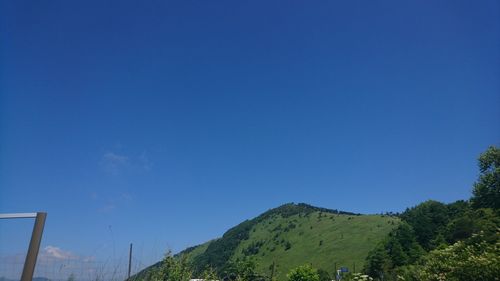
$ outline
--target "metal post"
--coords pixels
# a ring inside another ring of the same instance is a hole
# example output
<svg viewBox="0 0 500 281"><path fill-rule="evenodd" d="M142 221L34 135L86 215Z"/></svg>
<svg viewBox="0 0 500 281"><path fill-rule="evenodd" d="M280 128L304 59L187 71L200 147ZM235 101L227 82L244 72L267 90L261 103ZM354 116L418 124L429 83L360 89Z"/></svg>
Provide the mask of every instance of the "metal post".
<svg viewBox="0 0 500 281"><path fill-rule="evenodd" d="M132 253L132 249L133 245L134 244L130 243L129 254L129 258L128 273L128 279L130 279L131 273L131 269Z"/></svg>
<svg viewBox="0 0 500 281"><path fill-rule="evenodd" d="M47 213L43 212L37 212L36 215L35 222L25 262L21 278L21 281L32 281L33 276L37 258L42 237L45 222Z"/></svg>

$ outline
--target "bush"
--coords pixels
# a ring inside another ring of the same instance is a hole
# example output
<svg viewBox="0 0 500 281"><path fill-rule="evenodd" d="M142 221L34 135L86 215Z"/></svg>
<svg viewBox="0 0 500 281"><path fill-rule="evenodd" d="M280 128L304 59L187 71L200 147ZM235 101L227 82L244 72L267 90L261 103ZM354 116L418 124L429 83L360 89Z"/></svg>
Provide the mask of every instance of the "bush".
<svg viewBox="0 0 500 281"><path fill-rule="evenodd" d="M306 265L300 266L296 268L291 270L287 276L289 281L320 281L320 277L316 269L314 269L311 265L307 264Z"/></svg>
<svg viewBox="0 0 500 281"><path fill-rule="evenodd" d="M192 278L192 271L186 259L182 257L178 259L173 257L169 251L163 260L161 265L152 275L152 281L188 281Z"/></svg>
<svg viewBox="0 0 500 281"><path fill-rule="evenodd" d="M474 235L470 241L460 241L450 246L443 249L432 251L427 258L422 269L417 272L421 280L438 281L442 280L457 281L464 280L487 281L500 280L500 241L493 244L488 243L485 241L476 242L477 239L482 240L481 235Z"/></svg>

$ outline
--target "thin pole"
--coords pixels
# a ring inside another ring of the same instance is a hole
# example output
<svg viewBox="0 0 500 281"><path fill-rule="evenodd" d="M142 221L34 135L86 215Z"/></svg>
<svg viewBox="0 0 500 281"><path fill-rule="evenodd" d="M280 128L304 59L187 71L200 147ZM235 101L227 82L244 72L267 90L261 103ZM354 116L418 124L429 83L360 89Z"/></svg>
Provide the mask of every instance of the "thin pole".
<svg viewBox="0 0 500 281"><path fill-rule="evenodd" d="M128 273L128 279L130 279L131 273L131 269L132 253L132 249L133 245L134 244L130 243L129 254L129 258Z"/></svg>
<svg viewBox="0 0 500 281"><path fill-rule="evenodd" d="M271 276L270 280L273 281L274 281L275 267L275 261L273 261L272 266Z"/></svg>
<svg viewBox="0 0 500 281"><path fill-rule="evenodd" d="M27 255L25 261L23 270L21 278L21 281L32 281L33 276L37 258L42 237L45 222L47 213L43 212L37 212L36 215L35 221Z"/></svg>

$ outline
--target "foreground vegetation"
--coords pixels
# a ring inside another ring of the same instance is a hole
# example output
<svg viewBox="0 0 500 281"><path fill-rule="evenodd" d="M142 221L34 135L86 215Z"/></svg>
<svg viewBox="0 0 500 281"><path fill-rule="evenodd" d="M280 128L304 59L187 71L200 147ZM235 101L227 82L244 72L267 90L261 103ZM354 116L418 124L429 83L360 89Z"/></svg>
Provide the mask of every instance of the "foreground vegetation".
<svg viewBox="0 0 500 281"><path fill-rule="evenodd" d="M479 165L480 175L473 188L473 194L469 201L459 201L449 204L445 204L434 201L428 201L406 211L401 215L402 223L381 243L369 254L364 272L377 279L390 280L463 280L500 280L500 247L499 243L500 213L500 150L495 147L491 147L479 157Z"/></svg>
<svg viewBox="0 0 500 281"><path fill-rule="evenodd" d="M348 265L353 272L360 271L363 264L362 273L342 273L343 280L449 280L454 281L465 280L492 281L500 279L500 149L491 147L479 157L480 175L473 188L473 195L470 200L445 204L435 201L428 201L407 210L397 216L367 216L313 207L305 204L290 204L271 210L252 220L246 221L225 233L222 238L186 250L175 256L169 255L161 262L137 275L135 279L158 281L185 281L195 276L207 280L263 280L324 281L334 279L336 274L332 269Z"/></svg>

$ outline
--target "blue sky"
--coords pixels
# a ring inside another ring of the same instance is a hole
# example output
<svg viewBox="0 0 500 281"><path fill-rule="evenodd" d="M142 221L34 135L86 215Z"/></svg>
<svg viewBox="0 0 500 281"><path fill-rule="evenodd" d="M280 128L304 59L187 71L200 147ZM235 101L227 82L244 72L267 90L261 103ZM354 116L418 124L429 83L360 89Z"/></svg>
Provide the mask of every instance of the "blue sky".
<svg viewBox="0 0 500 281"><path fill-rule="evenodd" d="M168 247L176 251L221 235L229 227L285 202L304 202L323 207L366 213L400 211L430 198L446 202L468 198L477 175L476 158L484 149L500 141L500 9L498 1L285 1L57 1L1 1L0 12L0 212L48 211L48 219L42 247L81 257L125 256L130 241L142 251L140 260L146 264L156 260ZM2 223L2 254L19 251L24 245L18 234L31 227L28 222Z"/></svg>

